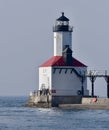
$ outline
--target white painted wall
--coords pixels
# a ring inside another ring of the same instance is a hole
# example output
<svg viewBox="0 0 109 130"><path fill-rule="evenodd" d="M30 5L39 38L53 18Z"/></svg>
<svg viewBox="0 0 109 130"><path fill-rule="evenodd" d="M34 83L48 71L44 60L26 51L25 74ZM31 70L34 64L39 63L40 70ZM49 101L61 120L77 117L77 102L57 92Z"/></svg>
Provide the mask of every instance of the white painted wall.
<svg viewBox="0 0 109 130"><path fill-rule="evenodd" d="M61 73L59 73L60 69L56 69L56 70L52 77L52 88L56 90L56 94L55 92L54 95L68 95L66 96L70 95L68 96L74 95L78 95L77 92L79 90L81 90L81 86L82 86L80 79L75 73L76 72L72 72L72 74L70 69L69 68L66 74L65 73L66 70L64 69L62 69ZM87 80L85 80L84 85L84 93L85 95L89 95L89 91L87 89ZM82 66L83 71L84 70L86 70L86 67L83 68ZM78 68L79 70L82 68Z"/></svg>
<svg viewBox="0 0 109 130"><path fill-rule="evenodd" d="M51 89L51 80L52 76L51 67L39 67L39 90L43 89L42 88L43 85L46 89L48 89L46 88Z"/></svg>
<svg viewBox="0 0 109 130"><path fill-rule="evenodd" d="M44 87L49 89L52 90L56 90L56 93L53 93L53 95L59 95L57 96L62 95L69 96L74 95L78 95L77 92L79 90L81 90L81 86L82 86L80 79L75 73L76 72L72 72L71 74L71 70L74 67L70 67L71 69L68 69L66 73L65 72L67 67L63 67L62 71L61 72L62 73L59 73L60 71L60 67L57 67L58 69L55 70L55 73L53 73L54 71L54 67L40 67L39 70L39 90L41 90L43 85L44 85ZM84 93L85 95L89 95L89 91L87 89L87 80L85 80L84 85ZM86 71L87 69L87 67L75 67L75 68L79 73L80 69L82 71Z"/></svg>
<svg viewBox="0 0 109 130"><path fill-rule="evenodd" d="M77 72L80 73L83 75L87 73L87 67L73 67L77 70L75 71L79 71ZM87 89L87 77L84 82L84 90L86 95L89 95L89 91Z"/></svg>
<svg viewBox="0 0 109 130"><path fill-rule="evenodd" d="M65 69L62 69L61 73L58 72L61 70L57 69L53 75L52 80L52 85L53 89L56 89L56 91L55 95L77 95L77 91L80 90L81 90L81 83L78 77L77 77L73 71L71 75L70 71L71 72L70 68L65 75Z"/></svg>
<svg viewBox="0 0 109 130"><path fill-rule="evenodd" d="M70 49L72 49L72 32L54 32L54 56L62 56L62 52L65 46L65 45L69 45Z"/></svg>
<svg viewBox="0 0 109 130"><path fill-rule="evenodd" d="M69 45L69 46L72 51L72 32L62 32L63 45L63 50L65 46L65 45Z"/></svg>
<svg viewBox="0 0 109 130"><path fill-rule="evenodd" d="M54 56L62 56L62 33L60 32L56 33L58 32L54 32Z"/></svg>

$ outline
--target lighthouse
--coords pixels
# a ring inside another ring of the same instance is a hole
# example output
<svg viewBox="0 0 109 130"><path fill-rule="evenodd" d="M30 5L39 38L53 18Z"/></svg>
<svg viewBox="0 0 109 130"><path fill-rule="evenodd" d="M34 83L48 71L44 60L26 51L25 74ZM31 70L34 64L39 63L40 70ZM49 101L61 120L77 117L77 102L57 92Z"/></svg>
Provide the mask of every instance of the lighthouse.
<svg viewBox="0 0 109 130"><path fill-rule="evenodd" d="M87 88L87 79L84 75L86 74L87 70L87 66L75 58L73 57L72 44L72 38L73 26L72 28L69 24L69 20L64 14L64 12L62 12L62 14L57 20L56 18L55 24L53 28L54 40L54 55L49 59L45 62L39 66L39 91L43 91L47 90L51 96L51 101L53 105L54 106L55 106L62 103L66 104L69 103L79 103L81 99L81 97L90 95L89 94L89 90Z"/></svg>

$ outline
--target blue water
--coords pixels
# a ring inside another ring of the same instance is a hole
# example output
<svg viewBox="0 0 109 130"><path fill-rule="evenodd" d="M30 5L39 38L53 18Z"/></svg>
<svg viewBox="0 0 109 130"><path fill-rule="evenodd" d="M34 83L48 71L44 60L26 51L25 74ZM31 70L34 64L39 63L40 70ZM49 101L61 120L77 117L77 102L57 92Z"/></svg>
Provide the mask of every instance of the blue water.
<svg viewBox="0 0 109 130"><path fill-rule="evenodd" d="M22 105L26 102L28 98L26 97L0 97L0 130L109 130L109 111L105 110L81 110L67 109L49 108L51 109L34 108L30 108L22 107Z"/></svg>

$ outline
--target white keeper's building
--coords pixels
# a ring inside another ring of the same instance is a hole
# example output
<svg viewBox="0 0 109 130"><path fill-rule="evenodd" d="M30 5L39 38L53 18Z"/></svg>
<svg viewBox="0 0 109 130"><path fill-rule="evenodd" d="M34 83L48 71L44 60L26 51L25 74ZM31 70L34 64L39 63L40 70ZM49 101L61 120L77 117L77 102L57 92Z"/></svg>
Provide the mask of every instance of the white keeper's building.
<svg viewBox="0 0 109 130"><path fill-rule="evenodd" d="M87 66L72 56L72 37L73 27L69 26L69 19L63 15L65 14L63 13L62 12L62 16L57 19L56 20L55 26L53 27L54 39L54 56L52 57L44 63L40 65L39 70L39 90L48 89L50 90L52 96L53 94L54 98L56 96L64 97L71 96L87 96L89 95L89 91L87 88L87 79L84 75L86 74L87 70Z"/></svg>

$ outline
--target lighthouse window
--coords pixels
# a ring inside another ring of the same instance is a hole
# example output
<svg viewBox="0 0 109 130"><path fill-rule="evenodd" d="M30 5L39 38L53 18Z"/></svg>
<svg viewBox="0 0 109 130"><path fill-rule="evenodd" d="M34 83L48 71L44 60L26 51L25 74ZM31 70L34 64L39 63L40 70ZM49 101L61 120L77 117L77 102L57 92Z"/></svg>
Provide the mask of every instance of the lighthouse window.
<svg viewBox="0 0 109 130"><path fill-rule="evenodd" d="M68 21L64 21L64 25L68 25L70 23Z"/></svg>
<svg viewBox="0 0 109 130"><path fill-rule="evenodd" d="M60 21L56 21L56 25L60 25Z"/></svg>
<svg viewBox="0 0 109 130"><path fill-rule="evenodd" d="M62 22L59 24L64 25L64 21L60 21Z"/></svg>
<svg viewBox="0 0 109 130"><path fill-rule="evenodd" d="M70 23L67 21L56 21L56 25L68 25Z"/></svg>

